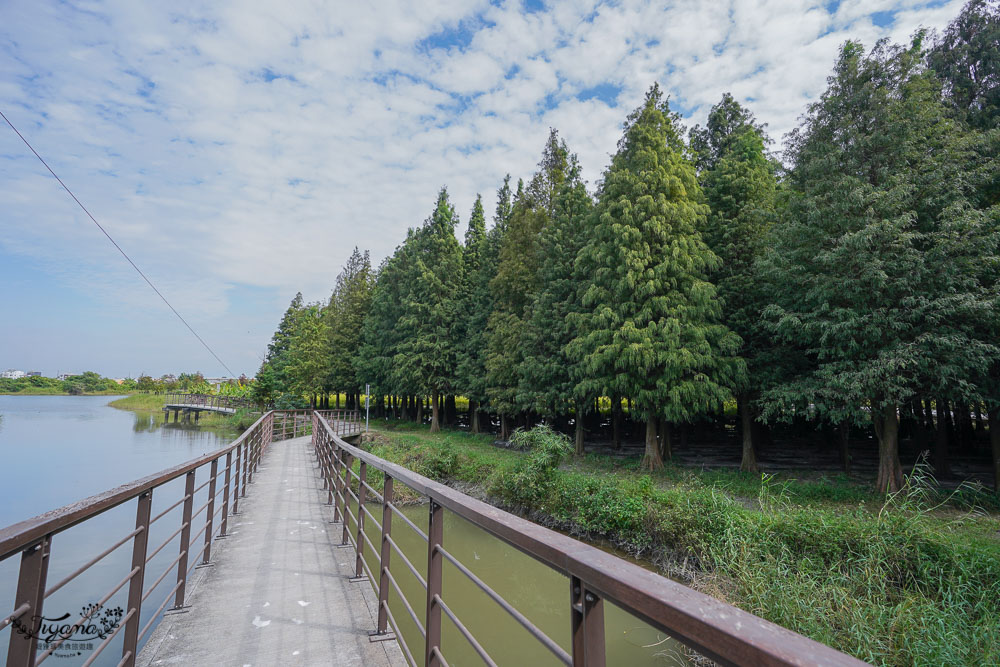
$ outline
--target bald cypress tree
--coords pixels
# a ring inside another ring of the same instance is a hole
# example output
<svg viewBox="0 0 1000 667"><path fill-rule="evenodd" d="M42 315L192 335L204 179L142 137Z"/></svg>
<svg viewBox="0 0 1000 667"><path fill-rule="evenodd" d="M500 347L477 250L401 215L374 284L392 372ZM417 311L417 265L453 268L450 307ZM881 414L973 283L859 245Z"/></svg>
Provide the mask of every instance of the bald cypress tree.
<svg viewBox="0 0 1000 667"><path fill-rule="evenodd" d="M587 227L592 218L593 202L582 180L576 155L569 155L565 181L554 192L552 220L542 229L539 240L540 262L538 270L538 290L533 299L522 338L523 356L519 373L520 403L532 406L538 413L551 417L568 414L571 407L575 409L577 454L583 452L583 416L588 397L576 394L576 361L565 348L575 337L577 332L570 317L582 312L580 277L575 269L575 260L587 237Z"/></svg>
<svg viewBox="0 0 1000 667"><path fill-rule="evenodd" d="M491 308L488 290L488 282L493 277L484 271L484 258L487 241L484 210L481 197L477 195L470 218L463 249L463 283L458 325L460 329L457 333L457 354L456 389L469 399L470 430L474 433L480 432L479 407L485 399L485 373L484 360L485 330Z"/></svg>
<svg viewBox="0 0 1000 667"><path fill-rule="evenodd" d="M644 103L629 116L622 139L599 191L594 224L587 245L581 250L579 263L594 280L582 296L585 313L578 319L584 333L568 347L588 377L578 384L578 392L587 395L621 395L633 397L636 414L646 422L646 449L642 464L647 470L663 467L657 443L657 419L685 420L720 407L731 394L730 389L743 373L743 363L734 356L740 339L720 323L722 312L714 287L706 276L719 262L700 235L709 209L704 205L693 165L685 158L676 114L672 113L657 84L647 92Z"/></svg>
<svg viewBox="0 0 1000 667"><path fill-rule="evenodd" d="M758 468L752 432L755 411L751 404L761 385L759 366L772 360L761 358L769 348L767 337L759 326L761 313L766 304L766 297L754 272L756 261L761 252L764 235L775 219L776 175L777 166L766 155L766 139L763 126L757 124L752 114L727 93L711 111L705 128L695 127L691 134L691 143L700 172L699 176L710 210L704 236L709 246L721 261L710 274L723 304L723 322L744 340L739 355L749 363L746 382L737 387L737 401L742 433L742 453L741 470L756 472Z"/></svg>
<svg viewBox="0 0 1000 667"><path fill-rule="evenodd" d="M791 194L789 212L775 228L764 265L778 289L766 313L775 335L807 352L813 369L768 391L766 400L861 423L870 420L879 444L878 491L898 491L903 483L898 451L900 410L924 389L970 400L974 394L971 378L995 359L995 346L975 336L971 324L989 317L989 300L983 297L972 266L995 264L995 256L982 241L984 228L971 217L955 152L956 128L941 100L939 84L922 64L920 34L909 48L880 42L868 54L858 42L844 45L825 94L811 106L803 128L790 138Z"/></svg>
<svg viewBox="0 0 1000 667"><path fill-rule="evenodd" d="M519 180L517 194L511 207L499 252L496 275L490 283L493 310L487 324L487 392L492 408L501 415L501 436L509 435L509 417L534 406L524 402L518 392L519 374L524 350L522 340L529 309L538 287L538 269L541 256L539 246L540 235L551 216L555 192L565 179L568 151L555 130L551 130L536 172L526 188Z"/></svg>
<svg viewBox="0 0 1000 667"><path fill-rule="evenodd" d="M412 386L432 395L432 413L431 432L440 431L440 395L454 388L457 351L455 332L463 272L462 251L455 235L457 216L449 200L446 188L441 188L434 211L414 237L414 250L407 293L401 300L401 314L397 323L401 336L394 359L396 372Z"/></svg>

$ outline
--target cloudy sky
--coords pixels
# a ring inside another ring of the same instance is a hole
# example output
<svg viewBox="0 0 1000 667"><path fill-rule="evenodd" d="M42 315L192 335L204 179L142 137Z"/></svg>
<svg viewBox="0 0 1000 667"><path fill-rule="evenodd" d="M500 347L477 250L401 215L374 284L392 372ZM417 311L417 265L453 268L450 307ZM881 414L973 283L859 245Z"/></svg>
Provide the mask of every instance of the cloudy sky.
<svg viewBox="0 0 1000 667"><path fill-rule="evenodd" d="M884 35L903 42L920 26L941 30L963 3L898 0L679 2L487 1L358 2L182 2L0 0L0 108L234 372L253 374L279 317L297 290L308 300L326 299L342 264L355 245L369 249L376 264L431 212L438 189L445 184L465 220L477 192L483 194L489 212L504 174L529 177L550 127L555 127L579 156L591 186L598 179L616 145L623 120L653 81L660 81L689 125L703 121L711 105L729 90L764 120L777 143L824 88L839 46L849 38L871 45ZM7 126L0 123L0 366L54 373L92 369L113 376L202 370L206 375L227 374L135 273Z"/></svg>

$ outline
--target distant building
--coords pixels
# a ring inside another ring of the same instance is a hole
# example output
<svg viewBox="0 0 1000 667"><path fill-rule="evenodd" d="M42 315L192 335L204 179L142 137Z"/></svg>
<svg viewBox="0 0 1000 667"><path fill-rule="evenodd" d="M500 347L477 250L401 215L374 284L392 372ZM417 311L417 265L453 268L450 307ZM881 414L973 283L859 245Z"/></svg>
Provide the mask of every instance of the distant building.
<svg viewBox="0 0 1000 667"><path fill-rule="evenodd" d="M37 371L30 371L26 373L27 377L40 377L42 376L41 372Z"/></svg>
<svg viewBox="0 0 1000 667"><path fill-rule="evenodd" d="M235 378L221 377L216 378L204 378L204 380L208 385L212 386L214 390L219 391L222 385L235 381Z"/></svg>
<svg viewBox="0 0 1000 667"><path fill-rule="evenodd" d="M0 378L7 379L21 379L27 376L24 371L12 369L8 369L0 373Z"/></svg>
<svg viewBox="0 0 1000 667"><path fill-rule="evenodd" d="M72 373L62 373L58 375L57 374L57 379L62 381L66 380L74 375L76 375Z"/></svg>
<svg viewBox="0 0 1000 667"><path fill-rule="evenodd" d="M168 374L161 376L160 380L164 382L174 382L178 379L175 375L171 374Z"/></svg>

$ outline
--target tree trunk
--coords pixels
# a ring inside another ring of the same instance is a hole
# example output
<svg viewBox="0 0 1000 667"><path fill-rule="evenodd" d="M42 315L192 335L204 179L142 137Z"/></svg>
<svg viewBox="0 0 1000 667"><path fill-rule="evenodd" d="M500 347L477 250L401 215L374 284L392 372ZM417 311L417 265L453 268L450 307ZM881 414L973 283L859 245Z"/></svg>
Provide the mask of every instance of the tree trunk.
<svg viewBox="0 0 1000 667"><path fill-rule="evenodd" d="M457 420L457 412L456 397L453 395L448 395L445 399L445 413L444 418L447 425L452 426L456 424Z"/></svg>
<svg viewBox="0 0 1000 667"><path fill-rule="evenodd" d="M851 470L851 461L849 451L850 423L846 420L838 425L839 439L839 455L841 467L845 473L849 474Z"/></svg>
<svg viewBox="0 0 1000 667"><path fill-rule="evenodd" d="M991 445L993 465L995 494L1000 497L1000 427L996 427L1000 422L1000 404L990 405L988 412L988 428Z"/></svg>
<svg viewBox="0 0 1000 667"><path fill-rule="evenodd" d="M469 400L468 415L470 428L470 432L474 434L480 433L479 413L478 408L477 401L471 399Z"/></svg>
<svg viewBox="0 0 1000 667"><path fill-rule="evenodd" d="M641 464L641 468L652 471L658 470L663 468L663 461L661 457L657 440L657 419L654 417L648 417L646 423L645 452Z"/></svg>
<svg viewBox="0 0 1000 667"><path fill-rule="evenodd" d="M942 399L938 399L938 423L936 428L934 445L933 450L933 466L935 470L935 474L940 478L946 478L950 476L949 461L949 437L947 425L947 421L940 406L944 406L948 403Z"/></svg>
<svg viewBox="0 0 1000 667"><path fill-rule="evenodd" d="M440 431L440 396L438 391L436 388L432 394L432 403L431 407L432 411L432 418L430 430L431 433L436 433Z"/></svg>
<svg viewBox="0 0 1000 667"><path fill-rule="evenodd" d="M510 431L509 416L506 414L500 414L500 438L503 442L509 440L510 435Z"/></svg>
<svg viewBox="0 0 1000 667"><path fill-rule="evenodd" d="M672 449L670 437L670 427L669 422L664 418L659 419L660 437L660 452L662 460L672 460Z"/></svg>
<svg viewBox="0 0 1000 667"><path fill-rule="evenodd" d="M898 419L895 405L887 405L877 412L873 409L872 415L876 433L879 443L879 467L876 488L880 493L899 491L902 487L903 479L901 466L898 454Z"/></svg>
<svg viewBox="0 0 1000 667"><path fill-rule="evenodd" d="M752 434L752 428L753 421L748 398L745 394L737 397L737 406L740 417L742 436L742 457L740 469L745 472L757 473L759 470Z"/></svg>
<svg viewBox="0 0 1000 667"><path fill-rule="evenodd" d="M424 402L422 397L420 397L419 400L415 401L416 405L416 421L419 425L423 423L424 413Z"/></svg>
<svg viewBox="0 0 1000 667"><path fill-rule="evenodd" d="M578 412L575 417L574 450L575 455L581 456L585 453L584 444L584 424L582 418L582 414Z"/></svg>
<svg viewBox="0 0 1000 667"><path fill-rule="evenodd" d="M619 451L622 447L621 432L621 396L611 396L612 403L611 407L612 413L612 440L614 449Z"/></svg>

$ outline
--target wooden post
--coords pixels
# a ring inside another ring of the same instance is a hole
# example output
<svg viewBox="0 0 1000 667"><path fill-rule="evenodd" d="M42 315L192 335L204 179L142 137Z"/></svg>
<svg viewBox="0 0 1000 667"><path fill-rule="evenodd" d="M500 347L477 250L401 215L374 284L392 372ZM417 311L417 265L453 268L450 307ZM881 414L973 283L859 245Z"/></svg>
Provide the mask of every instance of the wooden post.
<svg viewBox="0 0 1000 667"><path fill-rule="evenodd" d="M204 548L202 564L208 564L210 560L211 541L213 530L213 522L217 482L218 466L218 458L212 460L210 470L210 480L208 490L208 504L206 510L206 524L204 538L205 548Z"/></svg>
<svg viewBox="0 0 1000 667"><path fill-rule="evenodd" d="M134 666L137 653L137 638L140 620L145 570L152 496L152 489L139 496L136 515L136 529L143 528L133 539L132 569L139 568L138 572L130 579L126 614L130 610L135 610L125 625L121 664L130 667Z"/></svg>
<svg viewBox="0 0 1000 667"><path fill-rule="evenodd" d="M428 553L427 598L425 625L426 634L425 655L425 664L429 667L440 667L441 663L435 650L440 651L441 639L441 609L435 598L440 596L442 591L442 571L443 557L436 548L442 544L444 512L443 507L432 500L430 504L428 534Z"/></svg>
<svg viewBox="0 0 1000 667"><path fill-rule="evenodd" d="M571 618L572 640L572 658L574 667L604 667L606 658L605 648L603 600L587 589L579 578L571 576Z"/></svg>
<svg viewBox="0 0 1000 667"><path fill-rule="evenodd" d="M366 493L366 487L365 487L367 468L367 464L363 459L360 464L358 499L357 526L356 549L356 578L361 578L364 576L363 563L364 541L364 505Z"/></svg>
<svg viewBox="0 0 1000 667"><path fill-rule="evenodd" d="M384 477L382 523L382 536L380 546L380 573L378 594L379 598L379 603L377 621L377 634L385 634L387 630L388 614L389 568L391 553L391 546L390 542L392 510L391 505L393 494L393 480L387 473Z"/></svg>
<svg viewBox="0 0 1000 667"><path fill-rule="evenodd" d="M51 543L51 535L47 535L37 544L22 551L18 582L14 603L16 609L27 602L28 609L20 615L21 625L33 630L33 617L42 617L44 596ZM34 667L37 648L37 633L33 632L30 638L11 627L7 661L7 667Z"/></svg>
<svg viewBox="0 0 1000 667"><path fill-rule="evenodd" d="M179 585L175 597L174 609L179 609L183 607L185 593L191 529L195 476L195 471L193 470L186 474L185 499L183 506L182 525L179 548L180 556L177 567L177 581Z"/></svg>
<svg viewBox="0 0 1000 667"><path fill-rule="evenodd" d="M220 537L225 537L227 533L229 505L229 497L231 486L231 477L232 451L226 453L226 458L224 482L223 505L220 532Z"/></svg>

